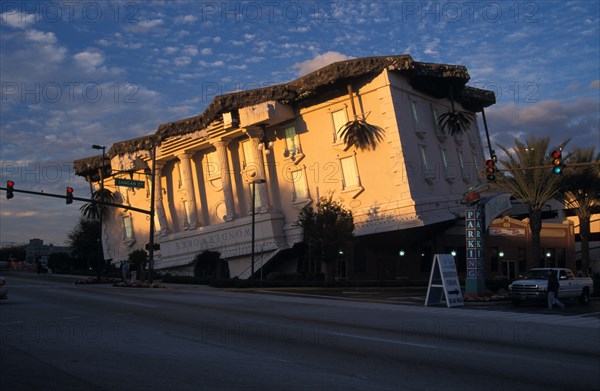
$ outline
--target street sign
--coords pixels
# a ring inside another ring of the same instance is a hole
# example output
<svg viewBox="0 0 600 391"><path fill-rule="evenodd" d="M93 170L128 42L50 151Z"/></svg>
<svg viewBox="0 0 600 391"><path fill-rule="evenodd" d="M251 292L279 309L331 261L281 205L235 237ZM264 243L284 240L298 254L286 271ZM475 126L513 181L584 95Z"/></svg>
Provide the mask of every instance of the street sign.
<svg viewBox="0 0 600 391"><path fill-rule="evenodd" d="M133 188L144 188L145 186L145 182L143 181L126 179L122 178L115 178L115 185L119 186L123 186Z"/></svg>

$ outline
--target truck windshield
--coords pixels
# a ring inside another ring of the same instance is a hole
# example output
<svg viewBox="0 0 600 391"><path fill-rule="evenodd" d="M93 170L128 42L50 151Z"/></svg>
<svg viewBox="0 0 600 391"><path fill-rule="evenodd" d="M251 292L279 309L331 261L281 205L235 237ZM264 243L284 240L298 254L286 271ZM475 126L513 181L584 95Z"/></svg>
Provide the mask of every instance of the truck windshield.
<svg viewBox="0 0 600 391"><path fill-rule="evenodd" d="M548 279L548 271L546 270L530 270L525 277L525 279L541 279L545 280Z"/></svg>

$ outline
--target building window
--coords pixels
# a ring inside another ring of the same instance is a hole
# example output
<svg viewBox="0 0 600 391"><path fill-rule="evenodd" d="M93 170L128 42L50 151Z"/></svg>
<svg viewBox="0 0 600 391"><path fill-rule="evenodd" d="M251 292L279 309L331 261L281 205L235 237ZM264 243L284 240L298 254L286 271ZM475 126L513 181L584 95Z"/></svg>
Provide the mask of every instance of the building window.
<svg viewBox="0 0 600 391"><path fill-rule="evenodd" d="M132 219L130 215L124 215L123 217L122 215L123 233L123 240L126 241L133 241L134 239L134 234L132 224Z"/></svg>
<svg viewBox="0 0 600 391"><path fill-rule="evenodd" d="M366 272L366 252L365 248L361 247L357 247L355 250L354 255L354 272L357 273L362 273Z"/></svg>
<svg viewBox="0 0 600 391"><path fill-rule="evenodd" d="M294 125L285 129L285 135L286 149L284 153L284 157L289 158L296 164L301 160L304 156L301 149L299 137L296 132Z"/></svg>
<svg viewBox="0 0 600 391"><path fill-rule="evenodd" d="M448 169L448 162L447 158L446 149L442 146L440 146L440 155L444 171Z"/></svg>
<svg viewBox="0 0 600 391"><path fill-rule="evenodd" d="M462 179L466 182L470 180L470 174L469 170L465 164L464 158L464 154L462 150L463 149L457 148L457 153Z"/></svg>
<svg viewBox="0 0 600 391"><path fill-rule="evenodd" d="M446 133L443 130L439 125L438 119L439 117L439 112L436 107L432 104L431 105L431 111L433 123L433 129L435 129L435 134L438 139L442 143L446 141L447 137Z"/></svg>
<svg viewBox="0 0 600 391"><path fill-rule="evenodd" d="M499 268L499 252L498 247L491 247L490 250L490 271L493 272L498 272Z"/></svg>
<svg viewBox="0 0 600 391"><path fill-rule="evenodd" d="M442 166L443 174L446 180L450 183L454 182L456 180L457 174L456 170L458 170L454 164L450 165L449 164L447 156L447 151L445 145L440 145L440 155L442 162Z"/></svg>
<svg viewBox="0 0 600 391"><path fill-rule="evenodd" d="M413 121L413 123L415 127L415 129L417 129L421 128L421 125L418 110L417 103L416 101L411 99L410 101L411 105L411 110Z"/></svg>
<svg viewBox="0 0 600 391"><path fill-rule="evenodd" d="M297 170L290 171L290 179L292 183L292 202L296 203L303 202L303 203L310 200L310 196L308 191L308 187L306 178L305 167Z"/></svg>
<svg viewBox="0 0 600 391"><path fill-rule="evenodd" d="M348 123L347 113L346 112L346 108L331 112L334 131L333 134L333 139L335 143L342 141L340 136L340 132L344 125Z"/></svg>
<svg viewBox="0 0 600 391"><path fill-rule="evenodd" d="M420 262L419 260L420 267L420 271L423 272L431 272L432 264L432 251L431 247L427 246L420 249Z"/></svg>
<svg viewBox="0 0 600 391"><path fill-rule="evenodd" d="M343 189L358 187L360 184L357 167L356 163L355 156L351 156L340 159L342 171L343 179Z"/></svg>
<svg viewBox="0 0 600 391"><path fill-rule="evenodd" d="M342 178L342 192L347 193L351 193L352 198L356 198L364 189L361 184L360 177L356 160L356 154L340 158L340 163Z"/></svg>
<svg viewBox="0 0 600 391"><path fill-rule="evenodd" d="M421 140L425 138L427 132L423 124L419 114L417 101L413 99L410 99L410 104L412 117L413 121L414 131L417 136Z"/></svg>
<svg viewBox="0 0 600 391"><path fill-rule="evenodd" d="M421 159L422 167L424 171L427 171L428 169L428 160L427 156L426 147L424 144L419 144L419 151Z"/></svg>

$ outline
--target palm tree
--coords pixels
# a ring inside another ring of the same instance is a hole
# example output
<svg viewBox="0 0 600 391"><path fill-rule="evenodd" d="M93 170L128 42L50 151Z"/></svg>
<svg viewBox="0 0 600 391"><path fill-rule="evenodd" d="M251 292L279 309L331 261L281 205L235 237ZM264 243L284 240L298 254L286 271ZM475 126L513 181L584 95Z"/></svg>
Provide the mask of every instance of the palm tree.
<svg viewBox="0 0 600 391"><path fill-rule="evenodd" d="M116 199L115 195L109 190L105 188L100 188L100 189L92 192L92 202L84 204L80 207L80 211L83 217L89 221L99 225L99 238L97 239L100 243L99 250L100 251L99 258L102 261L98 261L97 268L97 277L100 281L102 269L104 266L104 253L102 236L103 222L107 220L109 216L109 207L103 203L115 203Z"/></svg>
<svg viewBox="0 0 600 391"><path fill-rule="evenodd" d="M579 233L581 241L581 266L583 273L587 274L589 267L590 258L589 249L589 241L591 232L590 223L592 215L600 213L600 153L596 154L594 146L590 148L577 148L569 155L567 164L568 169L563 171L563 176L561 182L561 186L562 190L561 195L567 209L573 209L579 220ZM570 165L580 163L594 163L598 163L594 165L568 167Z"/></svg>
<svg viewBox="0 0 600 391"><path fill-rule="evenodd" d="M384 131L381 127L367 123L365 117L361 118L357 115L351 85L347 86L350 99L353 116L354 119L345 124L340 131L340 136L346 145L346 149L350 148L353 146L361 150L376 149L377 145L384 139Z"/></svg>
<svg viewBox="0 0 600 391"><path fill-rule="evenodd" d="M528 207L532 244L532 255L535 262L542 261L542 256L540 236L542 225L542 209L547 202L557 197L560 189L560 176L553 174L548 162L548 150L550 138L537 139L531 136L525 144L515 138L515 148L508 148L501 145L497 145L505 154L507 158L498 161L498 168L505 173L497 175L494 183L495 187L512 195ZM562 144L561 148L567 144L568 140Z"/></svg>
<svg viewBox="0 0 600 391"><path fill-rule="evenodd" d="M437 119L440 129L445 130L448 134L452 136L466 132L475 118L472 113L464 111L456 111L454 103L454 87L450 86L449 91L449 97L451 105L451 110L440 115Z"/></svg>
<svg viewBox="0 0 600 391"><path fill-rule="evenodd" d="M84 204L80 207L80 211L85 219L96 221L100 221L104 218L108 218L109 214L109 207L102 203L115 203L116 199L115 195L109 189L103 188L92 192L92 202Z"/></svg>

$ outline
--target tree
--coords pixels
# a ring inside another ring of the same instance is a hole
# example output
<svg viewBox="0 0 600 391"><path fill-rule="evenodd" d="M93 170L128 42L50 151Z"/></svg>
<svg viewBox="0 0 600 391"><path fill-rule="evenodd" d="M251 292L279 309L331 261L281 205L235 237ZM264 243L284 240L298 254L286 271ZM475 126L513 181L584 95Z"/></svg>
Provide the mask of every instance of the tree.
<svg viewBox="0 0 600 391"><path fill-rule="evenodd" d="M505 173L497 175L494 183L495 187L510 194L527 206L529 214L532 243L532 255L535 262L543 261L540 237L542 226L542 209L547 202L558 197L560 188L560 176L553 174L549 164L549 156L548 150L550 138L537 139L531 136L525 144L515 138L515 147L510 149L501 145L497 145L507 157L498 161L498 168ZM567 139L559 148L563 148L568 142Z"/></svg>
<svg viewBox="0 0 600 391"><path fill-rule="evenodd" d="M107 220L109 216L110 207L102 203L114 203L116 199L115 195L109 190L105 188L101 188L92 193L92 200L98 202L92 202L84 204L80 208L83 217L90 221L97 222L100 228L98 235L98 241L100 245L98 250L99 254L99 260L96 266L97 276L99 280L101 278L102 270L104 267L104 252L102 238L102 234L103 222Z"/></svg>
<svg viewBox="0 0 600 391"><path fill-rule="evenodd" d="M561 179L561 197L564 202L567 209L572 209L575 213L579 220L579 233L581 241L581 267L583 272L587 274L589 267L590 258L589 247L589 241L591 233L590 224L592 215L600 213L600 153L596 154L594 147L589 148L577 148L567 157L567 164L568 169L563 171L563 175ZM583 163L591 163L594 162L598 164L594 165L582 166L576 166L568 167L570 164Z"/></svg>
<svg viewBox="0 0 600 391"><path fill-rule="evenodd" d="M353 238L354 222L352 212L344 208L342 204L333 200L333 194L328 197L322 197L315 207L307 205L299 212L298 223L303 229L304 235L304 241L307 247L307 255L311 261L314 261L316 265L325 265L326 271L326 277L328 281L333 280L336 262L339 258L340 250L343 254L349 247Z"/></svg>
<svg viewBox="0 0 600 391"><path fill-rule="evenodd" d="M79 266L87 268L91 267L97 270L100 266L101 260L100 225L98 221L81 218L75 228L68 234L69 244L72 249L72 254L74 258L76 258Z"/></svg>
<svg viewBox="0 0 600 391"><path fill-rule="evenodd" d="M357 115L351 85L348 85L348 91L350 99L353 116L354 119L343 126L340 131L340 136L346 145L347 150L353 146L362 150L375 149L379 143L384 137L384 131L381 127L367 123L365 117L361 118Z"/></svg>
<svg viewBox="0 0 600 391"><path fill-rule="evenodd" d="M129 254L128 259L130 263L130 269L132 272L137 271L136 279L141 280L145 280L145 276L143 275L145 271L146 264L148 260L148 254L144 249L139 249L133 251Z"/></svg>
<svg viewBox="0 0 600 391"><path fill-rule="evenodd" d="M449 98L451 105L451 110L442 114L437 118L438 124L442 131L446 131L450 135L461 134L469 130L471 124L474 119L474 115L472 113L464 111L456 111L454 103L454 86L449 86Z"/></svg>
<svg viewBox="0 0 600 391"><path fill-rule="evenodd" d="M93 220L100 221L105 218L109 218L109 213L110 207L96 202L84 203L80 208L80 211L85 218L89 220ZM116 199L115 195L109 190L105 188L94 191L92 194L92 200L100 202L115 203Z"/></svg>

